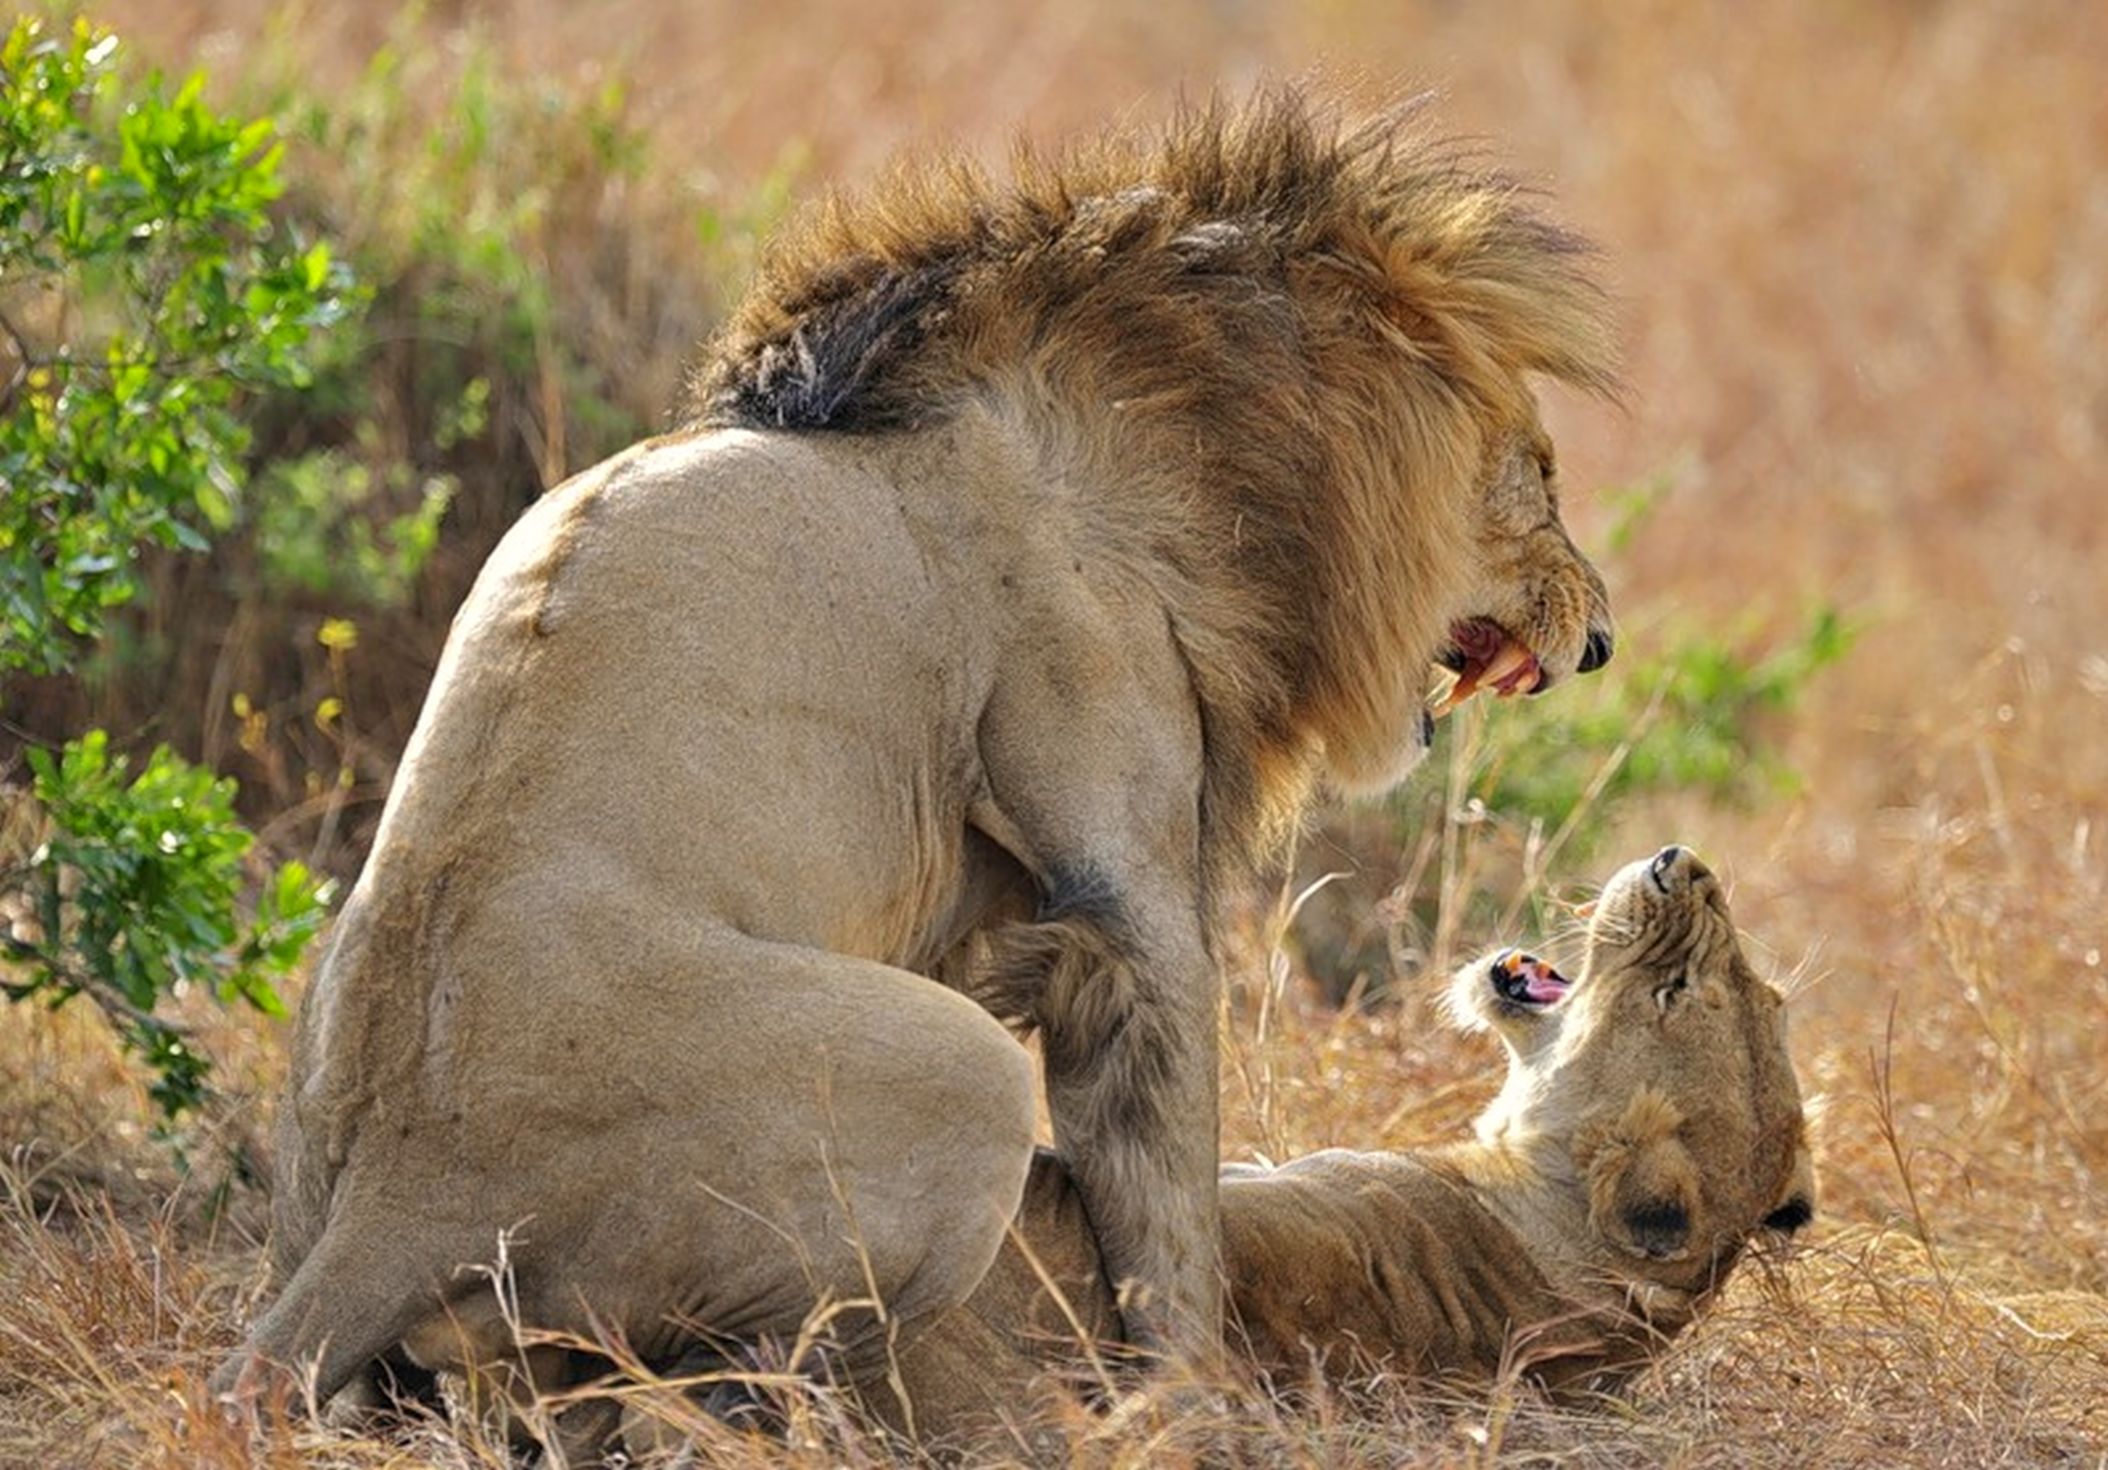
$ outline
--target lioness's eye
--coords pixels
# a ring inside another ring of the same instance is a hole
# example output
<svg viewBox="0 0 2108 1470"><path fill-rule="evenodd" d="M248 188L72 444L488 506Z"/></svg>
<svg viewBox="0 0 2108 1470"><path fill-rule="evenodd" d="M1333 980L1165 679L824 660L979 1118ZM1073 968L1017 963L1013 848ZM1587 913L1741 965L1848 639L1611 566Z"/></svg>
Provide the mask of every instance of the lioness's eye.
<svg viewBox="0 0 2108 1470"><path fill-rule="evenodd" d="M1653 1000L1659 1012L1666 1013L1672 1003L1686 987L1687 976L1680 974L1653 990Z"/></svg>

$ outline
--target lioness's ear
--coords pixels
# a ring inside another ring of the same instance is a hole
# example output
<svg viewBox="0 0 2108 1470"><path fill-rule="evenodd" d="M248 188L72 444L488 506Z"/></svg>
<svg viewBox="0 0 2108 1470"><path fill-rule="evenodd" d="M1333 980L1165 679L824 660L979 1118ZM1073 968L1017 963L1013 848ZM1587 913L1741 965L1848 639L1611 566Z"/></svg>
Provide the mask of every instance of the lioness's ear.
<svg viewBox="0 0 2108 1470"><path fill-rule="evenodd" d="M1813 1203L1803 1198L1795 1197L1771 1212L1762 1222L1765 1228L1791 1234L1805 1227L1813 1218Z"/></svg>
<svg viewBox="0 0 2108 1470"><path fill-rule="evenodd" d="M1666 1097L1650 1088L1642 1088L1614 1121L1589 1126L1577 1139L1576 1160L1585 1172L1589 1191L1591 1230L1625 1253L1658 1260L1678 1259L1687 1252L1700 1195L1698 1169L1676 1133L1682 1117Z"/></svg>
<svg viewBox="0 0 2108 1470"><path fill-rule="evenodd" d="M1813 1219L1815 1194L1811 1152L1804 1138L1796 1144L1794 1163L1781 1201L1761 1222L1764 1228L1790 1235L1805 1227Z"/></svg>

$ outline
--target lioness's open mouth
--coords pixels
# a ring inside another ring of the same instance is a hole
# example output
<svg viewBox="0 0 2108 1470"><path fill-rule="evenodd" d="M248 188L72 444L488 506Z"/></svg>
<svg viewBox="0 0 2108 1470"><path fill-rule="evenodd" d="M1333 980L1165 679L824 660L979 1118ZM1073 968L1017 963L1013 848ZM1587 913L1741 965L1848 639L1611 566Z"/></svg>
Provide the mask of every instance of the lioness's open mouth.
<svg viewBox="0 0 2108 1470"><path fill-rule="evenodd" d="M1439 665L1457 676L1444 688L1440 687L1431 695L1430 706L1437 715L1445 714L1483 688L1492 688L1502 697L1538 691L1546 680L1537 655L1490 618L1476 617L1452 625L1449 646L1437 659Z"/></svg>
<svg viewBox="0 0 2108 1470"><path fill-rule="evenodd" d="M1568 993L1572 983L1549 963L1520 950L1510 950L1497 957L1490 968L1489 978L1501 1000L1518 1006L1545 1007L1556 1003Z"/></svg>

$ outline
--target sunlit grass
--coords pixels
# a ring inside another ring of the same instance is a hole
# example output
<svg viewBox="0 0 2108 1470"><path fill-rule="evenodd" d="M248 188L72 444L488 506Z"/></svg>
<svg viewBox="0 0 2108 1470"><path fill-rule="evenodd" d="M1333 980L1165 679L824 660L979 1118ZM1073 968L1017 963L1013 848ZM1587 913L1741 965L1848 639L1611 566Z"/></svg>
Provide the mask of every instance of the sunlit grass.
<svg viewBox="0 0 2108 1470"><path fill-rule="evenodd" d="M719 8L642 0L578 8L519 0L475 9L504 62L540 77L627 76L655 184L712 197L778 178L795 145L811 178L867 175L894 145L946 132L993 151L1017 125L1053 135L1192 86L1328 61L1447 90L1443 114L1555 189L1560 214L1602 239L1625 306L1632 410L1554 403L1570 519L1585 546L1608 539L1619 509L1590 486L1651 483L1656 503L1614 562L1628 629L1793 635L1819 606L1840 608L1858 641L1764 732L1793 779L1744 806L1659 794L1622 808L1588 862L1607 865L1673 837L1695 844L1728 879L1754 954L1794 990L1794 1047L1807 1091L1820 1096L1818 1218L1805 1249L1751 1266L1624 1402L1556 1410L1511 1385L1473 1396L1139 1411L1113 1428L1075 1416L1076 1463L1173 1466L1228 1452L1275 1464L1856 1465L2098 1462L2108 1442L2108 920L2108 352L2108 11L2075 5L1457 6L1348 0L1326 6L1007 4ZM263 1292L260 1201L231 1161L258 1154L283 1056L278 1032L202 1009L194 1019L229 1092L185 1182L145 1133L138 1085L89 1018L0 1010L0 1464L479 1466L500 1462L487 1435L429 1422L381 1438L331 1437L287 1405L279 1432L255 1441L204 1410L203 1378ZM1227 1030L1225 1153L1276 1157L1325 1146L1400 1147L1456 1136L1496 1081L1491 1047L1441 1030L1408 972L1385 1007L1348 1015L1315 1004L1297 967L1269 985L1267 903L1255 900ZM1353 813L1311 835L1290 894L1325 871L1349 871L1327 898L1441 902L1446 840L1499 911L1528 927L1530 893L1574 890L1602 873L1554 862L1536 884L1522 835L1444 825L1440 797L1417 825ZM309 8L274 32L270 0L125 0L102 10L142 51L232 80L267 41L322 93L350 84L387 26L355 7ZM701 1464L818 1466L876 1458L816 1416L806 1444L710 1436ZM693 220L660 201L629 214L654 240L629 260L677 259ZM589 249L555 251L555 297L614 301ZM678 334L658 331L623 369L667 386L679 380ZM1456 920L1451 946L1533 936L1482 931ZM814 44L853 25L856 47Z"/></svg>

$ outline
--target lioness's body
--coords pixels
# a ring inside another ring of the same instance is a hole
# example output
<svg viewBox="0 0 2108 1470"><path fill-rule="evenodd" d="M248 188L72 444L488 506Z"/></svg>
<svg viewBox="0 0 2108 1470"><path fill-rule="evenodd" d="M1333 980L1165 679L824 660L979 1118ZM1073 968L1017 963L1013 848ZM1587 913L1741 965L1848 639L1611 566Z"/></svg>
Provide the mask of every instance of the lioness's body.
<svg viewBox="0 0 2108 1470"><path fill-rule="evenodd" d="M1324 1150L1273 1168L1234 1164L1221 1173L1220 1223L1231 1351L1281 1383L1310 1377L1487 1378L1512 1369L1552 1389L1609 1383L1628 1375L1696 1316L1760 1229L1798 1230L1812 1213L1813 1183L1799 1092L1785 1044L1780 997L1743 960L1718 882L1685 848L1625 868L1606 889L1592 929L1586 970L1569 995L1539 1005L1502 997L1486 960L1464 967L1451 993L1462 1020L1498 1031L1509 1049L1508 1084L1479 1120L1475 1141L1412 1153ZM1083 1204L1057 1156L1036 1158L1012 1239L975 1292L900 1355L900 1395L872 1394L873 1409L901 1428L904 1396L921 1439L959 1444L1028 1428L1045 1392L1091 1387L1090 1346L1121 1341L1122 1316Z"/></svg>
<svg viewBox="0 0 2108 1470"><path fill-rule="evenodd" d="M1646 1331L1619 1291L1590 1282L1582 1262L1534 1248L1471 1181L1475 1149L1420 1154L1326 1150L1273 1169L1231 1168L1221 1181L1220 1212L1229 1344L1235 1356L1291 1384L1316 1371L1347 1378L1378 1371L1397 1377L1491 1376L1512 1361L1554 1387L1595 1371L1631 1367L1646 1353ZM1036 1155L1016 1224L1017 1231L966 1304L946 1314L899 1356L902 1383L919 1435L932 1442L953 1442L1034 1415L1036 1393L1098 1389L1083 1342L1107 1349L1123 1341L1121 1314L1077 1190L1057 1155ZM871 1394L873 1408L900 1428L906 1424L890 1391ZM1544 1181L1515 1179L1508 1192L1517 1198Z"/></svg>
<svg viewBox="0 0 2108 1470"><path fill-rule="evenodd" d="M1631 1357L1630 1324L1616 1289L1584 1289L1594 1264L1520 1232L1507 1207L1546 1198L1545 1180L1527 1177L1469 1147L1418 1154L1328 1150L1224 1181L1224 1250L1237 1340L1261 1366L1292 1379L1316 1370L1343 1376L1377 1370L1404 1377L1491 1376L1512 1355L1546 1383L1559 1384L1606 1360Z"/></svg>
<svg viewBox="0 0 2108 1470"><path fill-rule="evenodd" d="M985 1011L922 976L941 973L1043 1040L1048 1111L1142 1340L1210 1352L1217 1336L1214 924L1219 896L1322 785L1368 788L1397 780L1426 753L1425 671L1463 623L1476 630L1453 663L1509 692L1533 691L1610 656L1604 588L1562 527L1528 374L1608 382L1600 307L1569 238L1538 219L1507 184L1402 137L1396 119L1345 130L1288 96L1234 115L1199 113L1148 145L1123 141L999 191L961 172L819 214L777 252L703 367L698 427L621 455L546 497L506 536L462 609L364 872L305 1007L282 1143L278 1255L291 1280L220 1382L254 1361L316 1360L324 1396L399 1342L430 1363L504 1346L496 1296L460 1268L506 1252L526 1326L619 1331L639 1351L793 1335L815 1306L876 1297L890 1327L962 1301L994 1255L1028 1170L1033 1106L1026 1054ZM870 1314L835 1319L852 1358L882 1340Z"/></svg>

